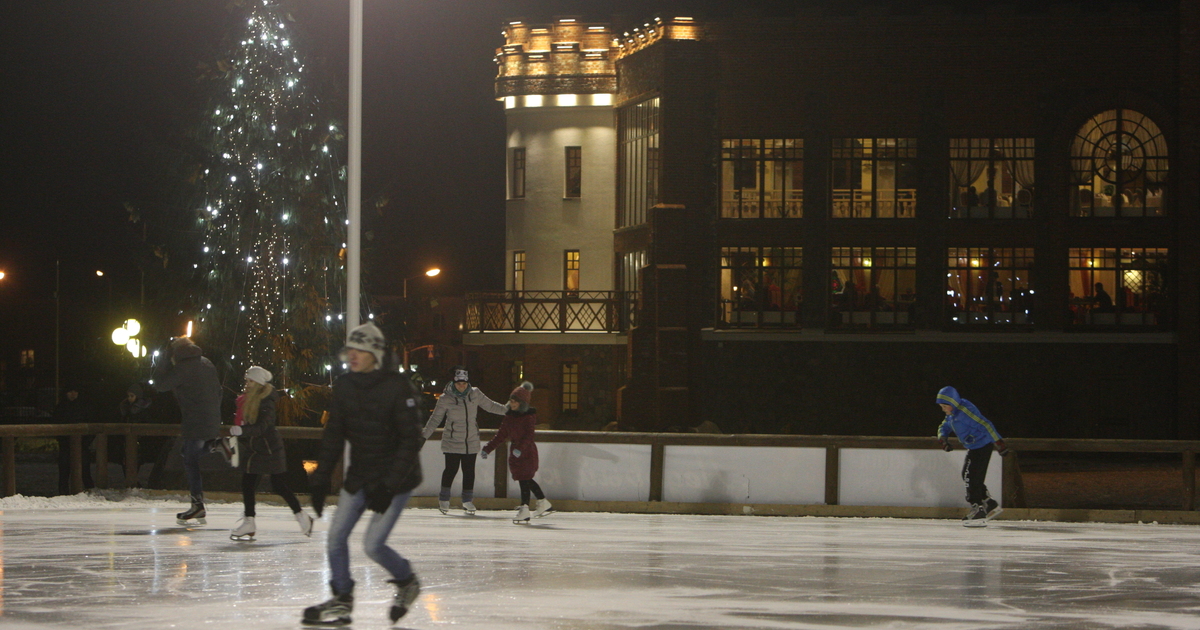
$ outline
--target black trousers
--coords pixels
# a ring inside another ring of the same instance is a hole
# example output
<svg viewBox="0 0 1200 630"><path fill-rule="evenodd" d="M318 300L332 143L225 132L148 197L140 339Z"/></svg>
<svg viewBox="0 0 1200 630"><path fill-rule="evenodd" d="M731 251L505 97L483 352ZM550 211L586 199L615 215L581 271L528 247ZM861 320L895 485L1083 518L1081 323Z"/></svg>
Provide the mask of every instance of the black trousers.
<svg viewBox="0 0 1200 630"><path fill-rule="evenodd" d="M461 465L463 474L462 491L464 495L472 495L475 481L477 454L444 453L445 467L442 475L441 486L445 488L450 488Z"/></svg>
<svg viewBox="0 0 1200 630"><path fill-rule="evenodd" d="M994 446L990 443L982 447L968 450L964 462L962 473L962 477L966 487L966 501L972 505L983 504L990 495L984 482Z"/></svg>
<svg viewBox="0 0 1200 630"><path fill-rule="evenodd" d="M520 488L521 496L521 505L528 505L531 492L538 499L544 499L545 496L538 483L533 480L518 480Z"/></svg>
<svg viewBox="0 0 1200 630"><path fill-rule="evenodd" d="M260 474L243 473L242 482L242 488L244 508L244 515L248 517L256 517L256 489ZM282 497L294 513L301 512L301 506L297 498L287 485L285 473L270 474L271 485L274 492Z"/></svg>

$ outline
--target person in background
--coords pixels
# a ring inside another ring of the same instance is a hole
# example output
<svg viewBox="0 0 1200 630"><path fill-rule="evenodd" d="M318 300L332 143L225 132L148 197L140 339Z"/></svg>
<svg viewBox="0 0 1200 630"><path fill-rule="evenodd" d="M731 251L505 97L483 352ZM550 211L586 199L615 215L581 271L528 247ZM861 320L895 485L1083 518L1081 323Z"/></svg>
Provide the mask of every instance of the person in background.
<svg viewBox="0 0 1200 630"><path fill-rule="evenodd" d="M937 393L937 403L946 415L937 432L938 439L943 449L948 452L954 449L949 441L949 436L957 436L960 442L967 450L961 475L967 490L966 499L972 508L963 520L964 527L983 527L990 520L1002 512L1001 505L990 496L984 481L993 450L1002 456L1008 455L1007 447L993 425L978 409L973 403L961 397L955 388L946 386Z"/></svg>
<svg viewBox="0 0 1200 630"><path fill-rule="evenodd" d="M420 593L420 584L408 561L386 543L412 492L422 481L419 453L422 444L417 395L408 379L396 372L382 369L386 344L380 329L368 323L351 330L340 357L351 370L334 381L328 419L319 449L318 466L311 478L313 508L320 517L333 470L349 442L349 464L326 540L333 598L303 610L303 625L348 625L351 621L354 582L350 572L348 538L367 508L374 512L363 538L364 552L387 571L396 590L388 615L393 623L405 615Z"/></svg>
<svg viewBox="0 0 1200 630"><path fill-rule="evenodd" d="M180 525L206 524L206 515L203 494L203 482L200 466L200 458L219 437L221 394L221 388L216 368L210 360L202 356L202 350L189 337L177 337L171 341L153 369L153 384L158 391L172 391L181 411L183 465L190 493L191 508L177 514L177 521Z"/></svg>
<svg viewBox="0 0 1200 630"><path fill-rule="evenodd" d="M538 500L531 517L543 517L553 512L552 504L547 500L539 484L533 479L539 467L539 456L534 438L537 419L536 410L530 406L533 384L526 381L512 391L508 404L508 410L496 435L482 450L484 458L507 440L512 441L508 463L512 478L520 484L521 503L512 521L517 524L530 522L531 514L528 506L531 492Z"/></svg>
<svg viewBox="0 0 1200 630"><path fill-rule="evenodd" d="M444 514L448 513L453 481L461 465L463 473L462 494L462 508L469 515L475 514L476 508L473 503L473 493L476 469L476 457L480 450L480 442L477 415L480 408L502 416L507 410L506 406L490 399L477 388L470 386L468 370L462 366L456 366L453 371L452 382L448 384L425 425L423 436L427 440L444 420L444 427L441 439L441 447L445 460L439 495L439 510Z"/></svg>
<svg viewBox="0 0 1200 630"><path fill-rule="evenodd" d="M93 421L93 411L87 403L80 399L79 389L74 386L68 386L61 401L56 405L53 415L53 423L58 424L70 424L89 423ZM71 437L65 435L57 437L58 447L58 495L70 495L71 449ZM90 445L95 436L86 435L82 437L82 474L83 488L86 490L94 487L90 470L91 466L91 458Z"/></svg>
<svg viewBox="0 0 1200 630"><path fill-rule="evenodd" d="M238 438L238 466L242 472L242 488L244 511L242 521L231 531L230 538L234 540L253 540L256 533L256 490L260 475L270 475L272 490L284 499L292 511L304 536L312 536L313 518L303 511L298 500L287 484L285 475L287 463L284 443L276 428L276 402L280 395L270 383L273 376L270 371L258 366L251 366L245 374L244 392L236 400L235 422L229 433Z"/></svg>

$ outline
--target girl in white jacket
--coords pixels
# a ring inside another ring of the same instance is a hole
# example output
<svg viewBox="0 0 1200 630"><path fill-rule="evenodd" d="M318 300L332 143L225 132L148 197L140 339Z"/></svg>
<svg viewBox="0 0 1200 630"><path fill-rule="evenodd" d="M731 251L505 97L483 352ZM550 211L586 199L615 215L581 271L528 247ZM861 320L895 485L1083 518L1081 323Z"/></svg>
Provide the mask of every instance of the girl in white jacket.
<svg viewBox="0 0 1200 630"><path fill-rule="evenodd" d="M425 426L423 437L428 439L444 420L444 427L441 439L441 448L445 458L445 466L442 476L439 497L439 509L444 514L448 514L451 487L460 466L463 472L462 497L462 507L469 516L476 512L473 500L476 458L481 448L477 420L478 408L499 415L507 413L507 407L486 397L479 389L470 385L468 372L465 367L457 366L454 370L453 381L447 385Z"/></svg>

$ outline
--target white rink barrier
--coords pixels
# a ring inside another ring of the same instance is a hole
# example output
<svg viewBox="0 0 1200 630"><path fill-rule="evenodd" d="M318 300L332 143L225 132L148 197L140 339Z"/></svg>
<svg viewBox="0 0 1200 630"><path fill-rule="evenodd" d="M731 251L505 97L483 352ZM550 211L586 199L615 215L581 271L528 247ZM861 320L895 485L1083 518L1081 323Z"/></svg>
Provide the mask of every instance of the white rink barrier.
<svg viewBox="0 0 1200 630"><path fill-rule="evenodd" d="M960 474L966 452L960 448L948 453L937 448L936 440L929 438L930 448L864 448L749 445L621 443L556 440L569 436L582 438L586 436L568 432L538 432L539 469L535 479L553 498L589 501L658 501L694 503L932 507L964 507L966 491ZM475 494L477 498L518 497L519 486L493 458L507 456L503 447L487 461L477 460ZM414 496L437 496L445 460L435 435L420 453L425 481L413 492ZM1002 496L1001 458L994 454L985 480L991 494L999 500ZM461 496L462 472L458 472L452 485L452 497ZM740 436L677 436L701 442ZM645 436L665 434L607 434L606 438ZM504 475L499 488L496 483L498 470ZM796 436L778 436L783 441L794 441ZM827 474L834 476L836 484L831 488ZM920 438L894 438L905 443ZM656 463L655 449L660 451L661 463Z"/></svg>

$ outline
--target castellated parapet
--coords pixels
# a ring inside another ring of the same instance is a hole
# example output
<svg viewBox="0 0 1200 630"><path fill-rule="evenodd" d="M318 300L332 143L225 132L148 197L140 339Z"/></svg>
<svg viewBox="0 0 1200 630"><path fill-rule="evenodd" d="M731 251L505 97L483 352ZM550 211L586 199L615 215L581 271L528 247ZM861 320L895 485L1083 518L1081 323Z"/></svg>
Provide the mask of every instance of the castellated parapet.
<svg viewBox="0 0 1200 630"><path fill-rule="evenodd" d="M561 17L549 25L533 25L520 21L509 22L504 29L505 44L497 50L495 60L497 64L496 98L523 95L586 94L612 93L616 92L616 73L613 65L618 48L608 25L583 23L572 17Z"/></svg>
<svg viewBox="0 0 1200 630"><path fill-rule="evenodd" d="M656 18L617 37L608 24L584 23L573 17L561 17L547 25L535 25L520 21L511 21L504 26L505 44L497 50L495 61L497 65L496 96L499 100L509 96L574 94L616 93L615 61L664 39L700 39L700 28L691 17Z"/></svg>

